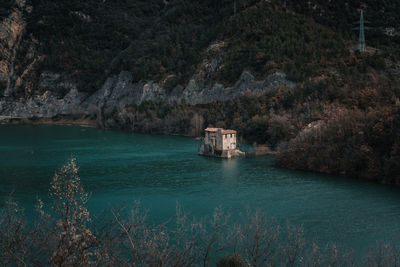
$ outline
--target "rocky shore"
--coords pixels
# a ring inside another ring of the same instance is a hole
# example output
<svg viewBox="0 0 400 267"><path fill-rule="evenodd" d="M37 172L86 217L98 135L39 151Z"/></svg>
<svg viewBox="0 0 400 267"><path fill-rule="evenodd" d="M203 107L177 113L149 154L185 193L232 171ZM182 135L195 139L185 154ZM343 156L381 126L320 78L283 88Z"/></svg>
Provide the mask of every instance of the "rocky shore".
<svg viewBox="0 0 400 267"><path fill-rule="evenodd" d="M218 151L214 149L211 145L207 144L205 144L203 140L202 140L199 146L198 153L200 155L211 157L224 158L234 158L245 157L246 153L242 151L238 148L229 150Z"/></svg>

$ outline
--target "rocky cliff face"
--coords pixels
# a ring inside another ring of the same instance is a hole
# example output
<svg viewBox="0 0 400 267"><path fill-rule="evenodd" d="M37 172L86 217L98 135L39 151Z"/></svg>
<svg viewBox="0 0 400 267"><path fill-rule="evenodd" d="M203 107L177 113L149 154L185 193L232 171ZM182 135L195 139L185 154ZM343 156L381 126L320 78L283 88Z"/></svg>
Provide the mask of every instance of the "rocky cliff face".
<svg viewBox="0 0 400 267"><path fill-rule="evenodd" d="M26 24L23 13L25 8L25 1L18 1L16 6L8 17L4 19L0 25L0 80L2 92L4 95L8 96L10 92L15 85L15 62L18 50L20 46L25 28Z"/></svg>
<svg viewBox="0 0 400 267"><path fill-rule="evenodd" d="M87 99L84 104L99 106L105 105L109 107L119 106L121 107L130 104L134 104L138 105L144 101L150 100L153 101L165 101L173 103L174 101L179 103L183 101L191 105L200 104L204 104L216 101L224 101L235 98L250 92L254 94L260 94L266 91L282 87L294 88L294 84L286 79L286 75L281 72L277 72L268 76L266 79L258 81L250 72L244 71L236 83L232 86L227 87L221 84L217 83L210 86L206 85L208 81L200 78L194 77L190 80L187 86L177 85L170 93L163 87L159 84L152 81L144 83L133 83L131 74L127 72L122 72L117 76L108 78L103 87Z"/></svg>
<svg viewBox="0 0 400 267"><path fill-rule="evenodd" d="M37 66L44 58L38 51L39 42L33 34L27 34L28 18L34 8L25 0L15 0L13 7L9 15L0 22L0 97L4 102L4 98L17 99L24 98L28 96L37 95L45 91L39 92L38 81L41 73L37 71Z"/></svg>
<svg viewBox="0 0 400 267"><path fill-rule="evenodd" d="M154 81L136 83L132 82L132 76L129 72L123 71L118 75L109 77L101 88L92 95L85 93L79 92L74 84L57 81L60 75L47 73L42 75L40 86L42 88L49 88L43 94L31 96L27 99L16 100L11 98L4 98L0 100L0 116L6 116L20 118L29 118L33 117L46 118L50 118L58 115L95 114L103 107L111 108L116 107L122 108L125 106L133 104L138 105L145 101L162 101L172 103L179 103L183 102L191 105L204 104L216 101L225 101L249 94L255 95L283 87L293 89L295 84L287 80L285 74L281 72L277 72L270 75L265 80L257 80L250 72L244 71L236 83L232 86L227 87L217 83L211 86L204 86L208 81L194 77L189 82L188 86L178 85L169 93L164 87ZM54 88L70 89L65 96L61 97L54 93Z"/></svg>
<svg viewBox="0 0 400 267"><path fill-rule="evenodd" d="M232 86L227 86L219 82L215 75L224 65L223 59L227 43L223 41L211 43L203 52L204 60L197 66L197 70L190 78L171 83L178 78L176 74L171 74L158 81L137 79L131 71L122 71L118 74L109 74L104 79L104 83L90 93L80 88L80 83L70 78L68 74L62 72L50 71L39 67L46 55L42 54L40 41L36 40L34 33L28 31L28 21L34 25L46 24L46 16L39 21L30 19L30 15L34 7L23 0L16 0L11 13L0 23L0 116L6 118L51 118L57 116L75 116L80 115L97 117L101 125L101 109L105 107L121 109L129 105L139 105L145 101L173 103L183 103L191 105L211 103L217 101L227 101L247 94L258 95L282 87L293 89L295 84L286 79L286 74L278 70L272 71L263 79L256 79L250 71L243 71ZM81 23L91 23L90 20Z"/></svg>
<svg viewBox="0 0 400 267"><path fill-rule="evenodd" d="M286 74L280 71L275 71L262 80L258 80L248 71L243 71L236 83L231 86L226 86L215 81L215 74L223 64L222 58L224 43L213 43L204 53L206 57L193 76L184 84L178 84L172 88L168 88L168 82L176 75L171 75L160 81L142 81L136 82L131 72L123 71L116 75L111 75L105 79L105 83L92 94L79 90L78 85L70 80L64 74L47 71L40 71L34 67L41 57L34 46L35 42L21 45L26 25L24 15L30 7L26 7L24 2L20 2L11 15L3 21L0 27L1 49L2 61L0 61L0 77L3 84L3 95L0 99L0 116L7 118L51 118L56 116L83 115L97 116L101 120L100 110L104 107L121 109L129 105L139 105L145 101L173 103L183 103L191 105L211 103L217 101L226 101L249 94L259 95L281 87L292 89L296 86L286 78ZM18 71L16 65L18 52L22 58ZM30 75L36 75L30 80L25 78Z"/></svg>

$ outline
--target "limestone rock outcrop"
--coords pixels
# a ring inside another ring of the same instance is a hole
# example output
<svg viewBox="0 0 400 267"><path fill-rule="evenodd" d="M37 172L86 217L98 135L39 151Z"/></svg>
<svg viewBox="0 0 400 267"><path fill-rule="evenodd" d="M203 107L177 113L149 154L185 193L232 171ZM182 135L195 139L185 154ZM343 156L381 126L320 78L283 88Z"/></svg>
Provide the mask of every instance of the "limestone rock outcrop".
<svg viewBox="0 0 400 267"><path fill-rule="evenodd" d="M191 79L186 87L178 85L168 94L166 90L160 85L152 81L146 82L133 83L132 75L128 72L123 71L117 76L113 76L108 78L102 88L87 99L86 104L91 105L100 106L105 105L109 107L120 106L124 106L130 104L135 104L137 105L146 100L157 101L167 101L171 103L184 101L189 104L193 105L198 104L204 104L216 101L224 101L236 98L249 93L254 94L260 94L266 91L275 89L282 86L293 88L294 84L286 79L286 75L280 71L269 75L266 79L258 81L249 71L244 71L236 83L232 86L226 87L221 84L216 83L211 86L204 86L208 82L195 76Z"/></svg>
<svg viewBox="0 0 400 267"><path fill-rule="evenodd" d="M22 1L16 1L16 5L9 16L3 20L0 24L0 94L8 95L10 90L14 89L16 79L15 74L15 68L14 64L18 49L22 40L22 38L26 25L25 19L23 14L26 3Z"/></svg>
<svg viewBox="0 0 400 267"><path fill-rule="evenodd" d="M244 71L238 80L233 86L225 87L221 84L216 83L210 87L204 85L208 81L192 78L186 88L181 85L177 86L168 94L165 88L164 88L154 81L134 83L132 75L128 72L124 71L118 75L109 77L101 88L93 94L89 96L85 93L79 91L74 83L64 81L60 75L56 73L42 73L38 88L44 93L37 95L33 95L26 99L20 99L0 98L0 116L7 116L28 118L33 117L52 117L58 115L64 115L80 113L85 114L91 114L95 113L104 106L109 107L122 107L132 104L138 105L144 101L165 101L171 103L177 102L178 103L184 102L191 105L210 103L216 101L224 101L232 99L248 94L257 95L283 86L289 88L294 88L295 84L287 80L284 73L279 72L269 75L266 79L259 81L248 71ZM59 94L66 91L65 95Z"/></svg>

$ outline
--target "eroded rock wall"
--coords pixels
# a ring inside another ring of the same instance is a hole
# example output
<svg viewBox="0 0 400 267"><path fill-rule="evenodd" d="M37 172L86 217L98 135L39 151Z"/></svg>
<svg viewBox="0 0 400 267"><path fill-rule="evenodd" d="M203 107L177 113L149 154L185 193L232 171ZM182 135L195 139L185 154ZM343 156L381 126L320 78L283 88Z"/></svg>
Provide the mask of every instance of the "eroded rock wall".
<svg viewBox="0 0 400 267"><path fill-rule="evenodd" d="M0 115L7 116L27 118L32 117L51 117L59 115L78 114L76 113L89 114L97 113L99 109L105 106L109 108L116 107L120 108L132 104L138 105L144 101L164 101L172 103L175 102L179 103L184 102L191 105L210 103L216 101L224 101L236 98L246 94L251 94L255 95L279 88L283 87L294 88L295 84L287 80L285 74L281 72L277 72L270 75L265 80L257 80L250 72L244 71L236 83L232 86L226 87L221 84L216 83L211 86L200 87L201 84L208 84L204 80L192 78L186 88L181 85L176 86L172 92L168 94L166 89L154 81L134 83L130 72L122 72L116 76L109 77L101 88L96 92L89 96L85 93L79 92L75 84L65 82L60 79L59 75L46 73L42 78L39 87L47 89L43 94L38 95L34 95L26 99L20 99L18 100L6 98L0 99ZM63 97L56 93L66 89L67 93ZM54 88L60 88L55 91Z"/></svg>
<svg viewBox="0 0 400 267"><path fill-rule="evenodd" d="M0 23L0 94L7 96L11 93L10 92L15 86L16 77L15 76L15 62L18 50L20 46L25 29L26 25L24 14L25 10L25 1L19 0L16 3L16 7L12 10L11 14Z"/></svg>

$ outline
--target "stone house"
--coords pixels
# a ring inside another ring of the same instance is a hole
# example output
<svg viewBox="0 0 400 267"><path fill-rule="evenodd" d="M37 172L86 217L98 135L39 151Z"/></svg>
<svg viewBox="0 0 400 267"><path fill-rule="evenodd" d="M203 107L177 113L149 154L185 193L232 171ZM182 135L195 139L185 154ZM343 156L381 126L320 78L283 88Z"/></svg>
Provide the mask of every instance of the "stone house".
<svg viewBox="0 0 400 267"><path fill-rule="evenodd" d="M234 130L227 130L220 128L209 128L205 129L205 134L204 143L213 146L214 149L218 151L231 150L233 150L237 148L237 132Z"/></svg>
<svg viewBox="0 0 400 267"><path fill-rule="evenodd" d="M234 130L228 130L220 128L206 128L205 131L205 136L202 141L199 148L199 154L203 155L220 157L227 158L235 157L244 156L244 152L240 151L237 144L237 132Z"/></svg>

